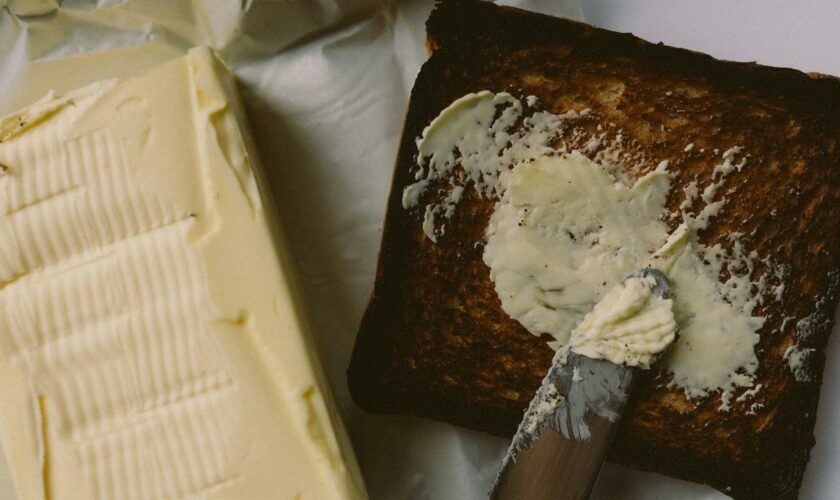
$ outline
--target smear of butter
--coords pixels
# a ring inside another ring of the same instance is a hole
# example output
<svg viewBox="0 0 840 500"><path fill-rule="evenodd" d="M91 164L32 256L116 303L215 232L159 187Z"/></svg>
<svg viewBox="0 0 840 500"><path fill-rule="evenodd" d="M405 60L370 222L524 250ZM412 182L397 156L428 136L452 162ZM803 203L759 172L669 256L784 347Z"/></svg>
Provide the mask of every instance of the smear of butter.
<svg viewBox="0 0 840 500"><path fill-rule="evenodd" d="M606 359L613 363L640 367L646 370L670 344L675 339L676 327L671 300L657 295L651 290L657 283L652 277L631 277L618 284L602 298L571 333L569 343L570 350L594 359Z"/></svg>
<svg viewBox="0 0 840 500"><path fill-rule="evenodd" d="M668 232L660 220L669 185L669 176L663 168L653 171L629 187L615 181L599 166L578 152L564 157L545 157L517 166L510 175L510 185L496 208L488 226L484 257L505 312L536 335L548 334L563 343L597 301L626 276L644 266L644 259L659 248Z"/></svg>
<svg viewBox="0 0 840 500"><path fill-rule="evenodd" d="M754 349L763 319L751 316L756 298L749 295L733 296L718 278L727 261L725 256L699 244L688 223L671 233L662 219L666 212L664 205L671 184L665 163L629 186L611 176L605 169L578 152L544 158L518 165L510 174L510 184L489 221L484 257L504 311L536 335L548 334L556 339L555 346L567 344L570 333L607 292L629 274L648 265L661 269L671 280L679 338L662 361L662 366L673 373L673 383L683 388L690 397L701 397L721 388L725 394L740 386L750 386L758 364ZM750 276L739 275L735 278L746 291L751 288Z"/></svg>
<svg viewBox="0 0 840 500"><path fill-rule="evenodd" d="M755 348L764 319L752 313L765 298L764 276L753 280L753 262L759 256L746 253L735 234L730 239L731 247L700 245L697 235L727 203L720 195L727 174L745 167L738 147L727 150L712 168L712 178L705 186L691 185L679 214L671 214L665 209L671 178L666 161L632 182L619 150L596 152L600 136L587 139L573 126L576 119L587 114L587 110L563 113L527 112L518 100L506 94L483 92L467 95L442 112L418 138L417 182L406 189L405 207L421 206L424 214L424 229L432 240L444 234L437 219L453 213L464 189L475 189L480 195L499 200L486 231L485 260L504 311L535 335L551 335L555 349L568 343L570 333L599 301L626 276L643 267L657 267L671 278L674 315L679 336L657 365L671 372L673 384L682 388L690 399L720 392L723 411L737 388L751 386L758 365ZM664 220L680 216L684 222L671 232ZM570 136L576 144L585 144L586 155L570 146ZM702 205L696 214L689 210L696 204ZM461 190L453 204L453 192Z"/></svg>
<svg viewBox="0 0 840 500"><path fill-rule="evenodd" d="M422 136L417 139L418 159L415 177L418 181L404 188L402 200L403 208L410 209L416 207L433 182L449 179L449 186L439 203L425 205L423 230L433 242L445 231L439 219L451 217L463 193L463 186L470 184L484 197L499 198L504 191L507 183L506 172L515 163L540 157L551 152L550 142L562 134L566 121L576 119L579 114L573 111L563 115L541 112L534 113L524 119L522 130L515 130L514 126L523 115L524 108L519 100L506 93L495 94L488 91L482 91L457 99L440 113L423 131ZM462 167L456 170L456 164Z"/></svg>

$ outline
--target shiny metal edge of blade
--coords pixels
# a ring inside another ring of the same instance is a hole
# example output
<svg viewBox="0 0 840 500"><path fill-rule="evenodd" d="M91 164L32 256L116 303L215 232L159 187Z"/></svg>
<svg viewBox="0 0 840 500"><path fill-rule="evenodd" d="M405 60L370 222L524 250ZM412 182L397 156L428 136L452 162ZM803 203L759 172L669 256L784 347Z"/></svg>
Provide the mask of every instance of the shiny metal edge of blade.
<svg viewBox="0 0 840 500"><path fill-rule="evenodd" d="M539 438L547 428L552 429L568 440L579 441L589 441L592 437L591 417L596 416L611 422L618 421L629 394L634 376L634 369L602 360L596 360L568 351L562 350L557 352L548 373L530 404L501 464L491 495L496 491L507 469L516 459L517 454L526 449Z"/></svg>

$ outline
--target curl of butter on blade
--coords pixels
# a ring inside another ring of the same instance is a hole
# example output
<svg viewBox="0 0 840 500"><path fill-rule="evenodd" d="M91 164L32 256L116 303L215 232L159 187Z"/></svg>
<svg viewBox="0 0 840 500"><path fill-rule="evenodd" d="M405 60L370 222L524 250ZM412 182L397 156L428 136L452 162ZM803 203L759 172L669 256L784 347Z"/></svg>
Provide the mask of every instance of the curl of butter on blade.
<svg viewBox="0 0 840 500"><path fill-rule="evenodd" d="M676 333L676 322L674 318L672 300L661 297L652 292L652 287L657 284L652 277L630 277L610 290L593 309L571 333L569 344L570 350L593 359L604 359L616 364L620 364L648 369L656 359L674 340Z"/></svg>

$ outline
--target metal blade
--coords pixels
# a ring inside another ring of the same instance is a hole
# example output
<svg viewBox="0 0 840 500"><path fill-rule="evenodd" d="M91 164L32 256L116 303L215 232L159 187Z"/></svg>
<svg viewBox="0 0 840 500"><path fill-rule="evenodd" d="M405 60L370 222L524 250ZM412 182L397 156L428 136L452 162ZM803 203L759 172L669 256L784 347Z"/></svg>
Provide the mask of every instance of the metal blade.
<svg viewBox="0 0 840 500"><path fill-rule="evenodd" d="M563 349L556 353L549 371L531 402L503 460L490 497L496 498L501 488L508 492L500 496L507 498L536 498L540 494L549 494L548 498L588 498L621 414L629 395L635 370L603 360L595 360ZM651 291L664 298L669 294L668 278L658 269L643 268L626 277L649 277L654 279ZM535 465L529 473L510 476L509 471L520 453L534 445L540 450L525 458ZM566 472L567 481L558 480Z"/></svg>
<svg viewBox="0 0 840 500"><path fill-rule="evenodd" d="M604 449L590 450L597 454L605 453L608 440L615 426L605 425L596 418L612 424L618 421L629 394L635 369L613 364L608 361L593 359L567 351L559 351L554 358L552 366L530 404L502 463L491 497L495 495L503 479L519 453L527 449L549 429L555 431L566 440L596 444ZM586 447L578 447L578 458L582 459ZM593 435L597 432L609 432L609 436ZM559 475L563 470L553 472Z"/></svg>

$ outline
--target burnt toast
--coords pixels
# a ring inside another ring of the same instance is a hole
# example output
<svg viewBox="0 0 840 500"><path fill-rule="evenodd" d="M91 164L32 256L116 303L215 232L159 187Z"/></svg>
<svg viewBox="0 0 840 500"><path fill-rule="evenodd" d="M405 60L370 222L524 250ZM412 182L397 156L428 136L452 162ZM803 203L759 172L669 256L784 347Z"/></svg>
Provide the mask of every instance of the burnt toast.
<svg viewBox="0 0 840 500"><path fill-rule="evenodd" d="M763 388L749 398L738 392L729 412L720 411L718 398L690 402L679 388L669 388L667 374L653 370L643 375L636 387L608 460L713 486L736 498L796 498L811 447L826 343L840 287L840 104L840 80L792 70L720 61L699 53L649 43L630 35L610 32L574 22L473 0L453 0L439 3L427 23L429 58L421 70L412 92L389 198L374 292L361 325L348 374L351 393L362 409L377 413L412 413L503 436L511 435L552 360L553 350L504 313L482 258L483 234L496 203L468 189L436 244L424 235L421 217L401 206L402 189L413 182L411 171L417 152L415 140L440 111L462 95L483 90L537 97L543 108L556 113L585 109L593 111L577 125L593 134L599 124L624 135L628 155L668 161L675 178L668 208L676 210L682 186L711 178L716 152L738 144L748 153L749 168L730 174L726 207L700 237L703 244L726 243L731 232L742 233L744 246L785 266L783 302L758 311L767 318L756 351L760 363L755 380ZM794 370L790 362L791 348L801 355ZM657 165L652 162L632 174L638 176Z"/></svg>

